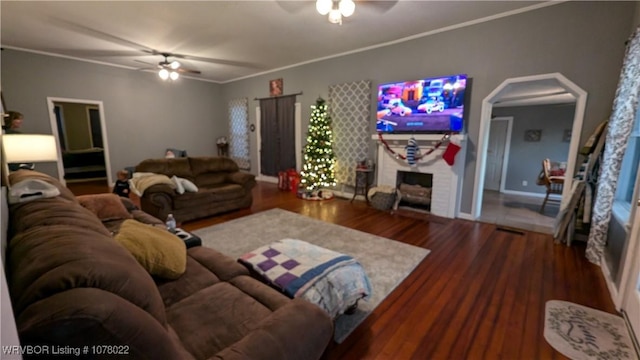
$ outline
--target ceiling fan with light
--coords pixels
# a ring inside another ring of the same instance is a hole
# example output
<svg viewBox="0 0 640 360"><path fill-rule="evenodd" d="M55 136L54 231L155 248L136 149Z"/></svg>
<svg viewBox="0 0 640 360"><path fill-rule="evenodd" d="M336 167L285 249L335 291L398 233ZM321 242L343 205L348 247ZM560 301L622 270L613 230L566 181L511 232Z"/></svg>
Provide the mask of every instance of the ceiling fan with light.
<svg viewBox="0 0 640 360"><path fill-rule="evenodd" d="M342 25L342 18L352 16L355 10L355 4L353 0L316 0L316 10L322 15L328 15L328 20L330 23Z"/></svg>
<svg viewBox="0 0 640 360"><path fill-rule="evenodd" d="M159 77L163 80L178 80L180 73L201 74L201 72L197 70L189 69L183 67L181 63L177 60L169 61L169 57L180 57L182 56L170 53L154 53L154 55L160 55L164 57L164 60L160 61L157 66L158 72ZM138 70L152 70L149 68L144 68ZM148 63L137 60L135 60L142 63L149 64Z"/></svg>

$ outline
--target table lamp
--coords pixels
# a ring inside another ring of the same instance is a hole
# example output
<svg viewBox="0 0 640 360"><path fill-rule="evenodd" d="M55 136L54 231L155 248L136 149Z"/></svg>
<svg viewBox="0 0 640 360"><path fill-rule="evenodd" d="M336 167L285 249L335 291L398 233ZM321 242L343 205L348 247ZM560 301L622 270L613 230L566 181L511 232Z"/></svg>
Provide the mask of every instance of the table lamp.
<svg viewBox="0 0 640 360"><path fill-rule="evenodd" d="M16 163L24 164L40 162L58 162L57 142L53 135L30 134L6 134L2 136L2 161L5 183L8 187L9 183L8 178L9 172L8 163Z"/></svg>

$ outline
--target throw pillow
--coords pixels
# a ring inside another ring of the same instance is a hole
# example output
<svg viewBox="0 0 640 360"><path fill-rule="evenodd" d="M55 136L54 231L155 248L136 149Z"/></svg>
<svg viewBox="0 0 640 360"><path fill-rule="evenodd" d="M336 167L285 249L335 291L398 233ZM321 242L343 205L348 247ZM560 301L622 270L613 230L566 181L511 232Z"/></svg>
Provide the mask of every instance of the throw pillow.
<svg viewBox="0 0 640 360"><path fill-rule="evenodd" d="M82 206L94 213L100 220L105 221L124 219L130 219L133 217L126 208L118 195L111 193L107 193L103 194L97 194L76 196L76 198Z"/></svg>
<svg viewBox="0 0 640 360"><path fill-rule="evenodd" d="M174 175L171 179L174 184L175 184L176 188L176 192L179 194L183 194L185 191L185 189L183 185L182 184L181 179Z"/></svg>
<svg viewBox="0 0 640 360"><path fill-rule="evenodd" d="M185 190L189 192L198 192L198 187L192 182L188 180L183 178L179 178L182 186L184 189Z"/></svg>
<svg viewBox="0 0 640 360"><path fill-rule="evenodd" d="M182 275L186 270L186 247L183 240L168 231L133 220L126 220L123 223L118 234L115 236L115 240L125 247L150 274L158 277L170 279L176 279Z"/></svg>

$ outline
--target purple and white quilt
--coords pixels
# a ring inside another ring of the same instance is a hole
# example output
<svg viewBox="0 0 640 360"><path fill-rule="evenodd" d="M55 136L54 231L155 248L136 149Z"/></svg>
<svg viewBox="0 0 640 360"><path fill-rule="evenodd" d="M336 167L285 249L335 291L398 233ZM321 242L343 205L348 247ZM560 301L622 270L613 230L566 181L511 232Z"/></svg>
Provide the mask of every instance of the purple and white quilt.
<svg viewBox="0 0 640 360"><path fill-rule="evenodd" d="M254 270L274 286L281 290L290 298L301 297L321 307L331 315L335 317L342 313L359 299L367 299L371 293L371 286L368 278L361 265L352 257L299 240L291 239L282 239L243 255L239 261Z"/></svg>

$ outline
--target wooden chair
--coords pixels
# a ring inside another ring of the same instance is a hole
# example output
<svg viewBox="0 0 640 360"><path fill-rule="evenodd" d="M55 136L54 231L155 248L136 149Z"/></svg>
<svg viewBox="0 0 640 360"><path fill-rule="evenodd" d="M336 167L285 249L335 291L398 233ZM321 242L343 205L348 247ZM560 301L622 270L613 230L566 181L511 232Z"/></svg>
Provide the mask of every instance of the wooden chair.
<svg viewBox="0 0 640 360"><path fill-rule="evenodd" d="M537 182L538 185L542 185L546 187L546 195L542 204L540 211L542 214L549 198L550 194L562 194L565 177L563 176L559 176L551 175L551 160L547 158L542 161L542 169L539 175Z"/></svg>

